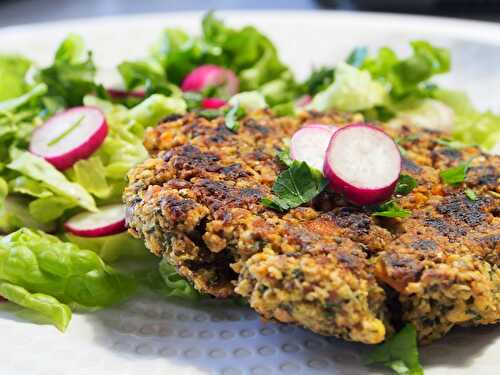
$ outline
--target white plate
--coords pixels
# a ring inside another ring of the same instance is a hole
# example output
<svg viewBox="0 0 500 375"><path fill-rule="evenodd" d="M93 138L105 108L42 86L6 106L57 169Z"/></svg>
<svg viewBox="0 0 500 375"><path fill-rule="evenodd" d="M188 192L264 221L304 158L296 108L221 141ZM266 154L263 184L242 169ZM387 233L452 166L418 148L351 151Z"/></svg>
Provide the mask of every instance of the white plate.
<svg viewBox="0 0 500 375"><path fill-rule="evenodd" d="M256 314L247 309L229 304L211 301L195 306L161 301L151 296L143 296L120 306L89 315L74 317L66 334L62 335L50 326L42 326L21 322L2 312L0 316L0 330L2 339L0 373L9 375L110 374L173 374L253 374L364 374L371 371L360 364L360 354L366 347L319 336L296 327L260 322ZM439 80L448 86L467 89L479 107L498 109L500 101L500 27L492 24L431 18L333 12L220 12L229 24L236 26L251 23L267 33L277 43L284 60L290 64L301 78L306 75L312 65L330 64L343 59L354 46L365 45L374 48L383 45L390 45L403 52L408 50L407 43L411 39L424 38L452 49L454 66L451 74ZM191 32L199 31L200 13L177 13L104 18L5 28L0 30L0 52L21 52L42 63L48 63L56 46L67 33L74 32L84 36L102 70L103 81L114 82L113 67L122 60L142 57L162 27L180 26ZM500 329L499 325L472 329L456 329L443 340L421 350L427 374L497 374L500 355Z"/></svg>

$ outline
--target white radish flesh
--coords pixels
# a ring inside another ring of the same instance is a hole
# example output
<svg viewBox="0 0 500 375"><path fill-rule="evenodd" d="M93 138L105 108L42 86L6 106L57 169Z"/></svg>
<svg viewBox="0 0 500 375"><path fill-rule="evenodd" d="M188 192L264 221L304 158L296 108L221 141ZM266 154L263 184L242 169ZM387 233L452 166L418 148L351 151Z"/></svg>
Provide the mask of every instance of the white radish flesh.
<svg viewBox="0 0 500 375"><path fill-rule="evenodd" d="M290 152L292 159L306 162L309 165L321 171L322 171L325 157L325 154L333 134L337 128L333 126L318 124L307 124L292 136L290 144Z"/></svg>
<svg viewBox="0 0 500 375"><path fill-rule="evenodd" d="M340 129L333 135L327 150L324 166L324 174L328 178L333 189L344 194L347 199L356 205L366 205L380 203L390 198L394 191L401 171L401 156L398 148L394 141L381 130L373 126L365 124L353 124Z"/></svg>
<svg viewBox="0 0 500 375"><path fill-rule="evenodd" d="M215 65L208 64L197 67L186 76L182 83L181 88L184 92L189 91L200 92L211 87L222 87L228 97L235 95L239 90L239 81L235 74L231 70Z"/></svg>
<svg viewBox="0 0 500 375"><path fill-rule="evenodd" d="M97 150L103 142L107 135L108 131L108 127L103 113L97 107L84 106L73 108L57 114L52 117L39 127L34 130L30 142L30 152L43 158L60 170L64 170L70 167L79 160L87 158Z"/></svg>
<svg viewBox="0 0 500 375"><path fill-rule="evenodd" d="M125 207L120 204L114 204L100 207L98 212L95 213L85 212L75 215L64 224L64 228L69 232L75 235L83 237L98 237L110 235L122 232L126 230L125 219Z"/></svg>

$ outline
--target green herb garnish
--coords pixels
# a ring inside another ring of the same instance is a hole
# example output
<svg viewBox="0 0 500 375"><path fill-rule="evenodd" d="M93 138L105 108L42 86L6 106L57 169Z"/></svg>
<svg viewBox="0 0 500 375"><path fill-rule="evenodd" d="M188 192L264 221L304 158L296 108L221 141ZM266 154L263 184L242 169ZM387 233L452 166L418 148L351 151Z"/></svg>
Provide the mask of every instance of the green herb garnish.
<svg viewBox="0 0 500 375"><path fill-rule="evenodd" d="M417 181L412 177L408 175L404 174L401 174L396 187L395 192L397 194L402 195L406 195L410 193L417 185Z"/></svg>
<svg viewBox="0 0 500 375"><path fill-rule="evenodd" d="M309 166L305 162L293 161L288 169L280 174L277 179L272 188L274 195L270 198L263 198L261 201L262 204L270 208L280 211L285 211L299 206L310 201L322 191L328 184L327 180L322 176L321 172Z"/></svg>
<svg viewBox="0 0 500 375"><path fill-rule="evenodd" d="M292 166L293 160L291 157L290 152L288 148L283 149L285 150L280 151L277 155L279 160L288 167Z"/></svg>
<svg viewBox="0 0 500 375"><path fill-rule="evenodd" d="M398 206L393 200L387 202L377 206L374 208L375 212L371 215L376 216L396 218L405 218L411 215L411 212Z"/></svg>
<svg viewBox="0 0 500 375"><path fill-rule="evenodd" d="M234 132L238 131L240 125L238 120L242 118L245 114L245 112L243 108L242 109L237 101L226 113L224 118L225 122L225 126L229 129Z"/></svg>
<svg viewBox="0 0 500 375"><path fill-rule="evenodd" d="M476 201L477 199L477 195L474 191L470 189L466 189L464 192L468 199L472 201Z"/></svg>
<svg viewBox="0 0 500 375"><path fill-rule="evenodd" d="M363 360L366 365L381 364L390 368L396 373L402 375L423 375L424 373L419 360L419 355L417 345L417 336L415 326L408 324L396 334L385 342L375 347L373 351L364 356Z"/></svg>
<svg viewBox="0 0 500 375"><path fill-rule="evenodd" d="M450 185L456 185L465 181L468 170L469 170L472 159L469 159L467 162L459 164L458 166L444 170L440 172L440 176L443 182Z"/></svg>

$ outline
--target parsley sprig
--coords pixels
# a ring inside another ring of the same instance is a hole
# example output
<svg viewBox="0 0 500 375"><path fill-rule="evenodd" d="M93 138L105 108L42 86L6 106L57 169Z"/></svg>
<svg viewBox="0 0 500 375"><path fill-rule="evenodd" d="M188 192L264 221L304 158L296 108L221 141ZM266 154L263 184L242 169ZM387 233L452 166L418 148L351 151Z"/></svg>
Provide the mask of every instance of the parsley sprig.
<svg viewBox="0 0 500 375"><path fill-rule="evenodd" d="M244 108L240 107L239 102L236 102L225 114L224 120L225 122L225 126L229 129L234 132L238 131L240 125L238 120L242 118L245 114Z"/></svg>
<svg viewBox="0 0 500 375"><path fill-rule="evenodd" d="M450 185L457 185L465 181L470 166L473 159L472 158L467 161L458 165L458 166L447 169L440 172L440 176L443 182Z"/></svg>
<svg viewBox="0 0 500 375"><path fill-rule="evenodd" d="M364 363L368 365L375 364L381 364L390 368L399 375L423 375L424 373L419 360L419 355L417 345L417 337L415 327L408 323L404 328L385 342L375 347L373 351L364 356Z"/></svg>
<svg viewBox="0 0 500 375"><path fill-rule="evenodd" d="M261 201L262 204L268 207L282 212L299 206L310 201L322 191L327 186L328 182L318 170L307 165L307 163L299 161L293 161L288 169L281 173L277 178L272 188L274 195L269 198L263 198Z"/></svg>
<svg viewBox="0 0 500 375"><path fill-rule="evenodd" d="M406 195L410 193L417 185L417 181L414 178L410 176L405 174L401 174L398 181L395 191L396 194L401 195Z"/></svg>
<svg viewBox="0 0 500 375"><path fill-rule="evenodd" d="M405 218L410 216L411 212L398 206L393 200L387 202L373 207L374 212L371 214L374 216L384 217L399 218Z"/></svg>

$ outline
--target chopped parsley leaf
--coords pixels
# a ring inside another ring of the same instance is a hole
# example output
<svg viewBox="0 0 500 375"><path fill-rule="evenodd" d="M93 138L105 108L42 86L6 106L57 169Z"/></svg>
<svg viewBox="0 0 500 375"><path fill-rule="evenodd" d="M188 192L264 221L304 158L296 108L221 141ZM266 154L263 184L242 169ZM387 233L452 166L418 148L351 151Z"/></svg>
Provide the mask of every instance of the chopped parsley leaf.
<svg viewBox="0 0 500 375"><path fill-rule="evenodd" d="M477 196L475 192L474 191L470 189L466 189L464 192L468 199L472 201L476 201L477 200Z"/></svg>
<svg viewBox="0 0 500 375"><path fill-rule="evenodd" d="M240 106L238 102L236 102L225 114L224 121L225 119L225 126L229 129L234 132L238 131L240 125L238 120L242 118L245 114L244 108L240 107Z"/></svg>
<svg viewBox="0 0 500 375"><path fill-rule="evenodd" d="M417 182L414 178L410 176L405 174L401 174L396 187L395 192L396 194L401 195L406 195L410 193L417 185Z"/></svg>
<svg viewBox="0 0 500 375"><path fill-rule="evenodd" d="M440 172L440 176L443 182L450 185L456 185L465 181L468 170L469 170L472 159L469 159L467 162L459 164L458 166L447 169Z"/></svg>
<svg viewBox="0 0 500 375"><path fill-rule="evenodd" d="M396 373L402 375L423 375L424 373L419 360L419 355L417 345L417 336L415 326L408 324L396 334L382 344L376 346L374 350L363 357L365 365L381 364L390 368Z"/></svg>
<svg viewBox="0 0 500 375"><path fill-rule="evenodd" d="M372 213L373 216L387 217L396 218L405 218L411 215L411 212L398 206L393 200L387 202L380 205L374 207L375 212Z"/></svg>
<svg viewBox="0 0 500 375"><path fill-rule="evenodd" d="M274 195L270 198L263 198L261 201L262 204L268 207L282 212L299 206L312 200L317 195L327 186L328 182L322 175L321 172L309 166L305 162L293 161L288 169L281 173L277 178L272 188Z"/></svg>

